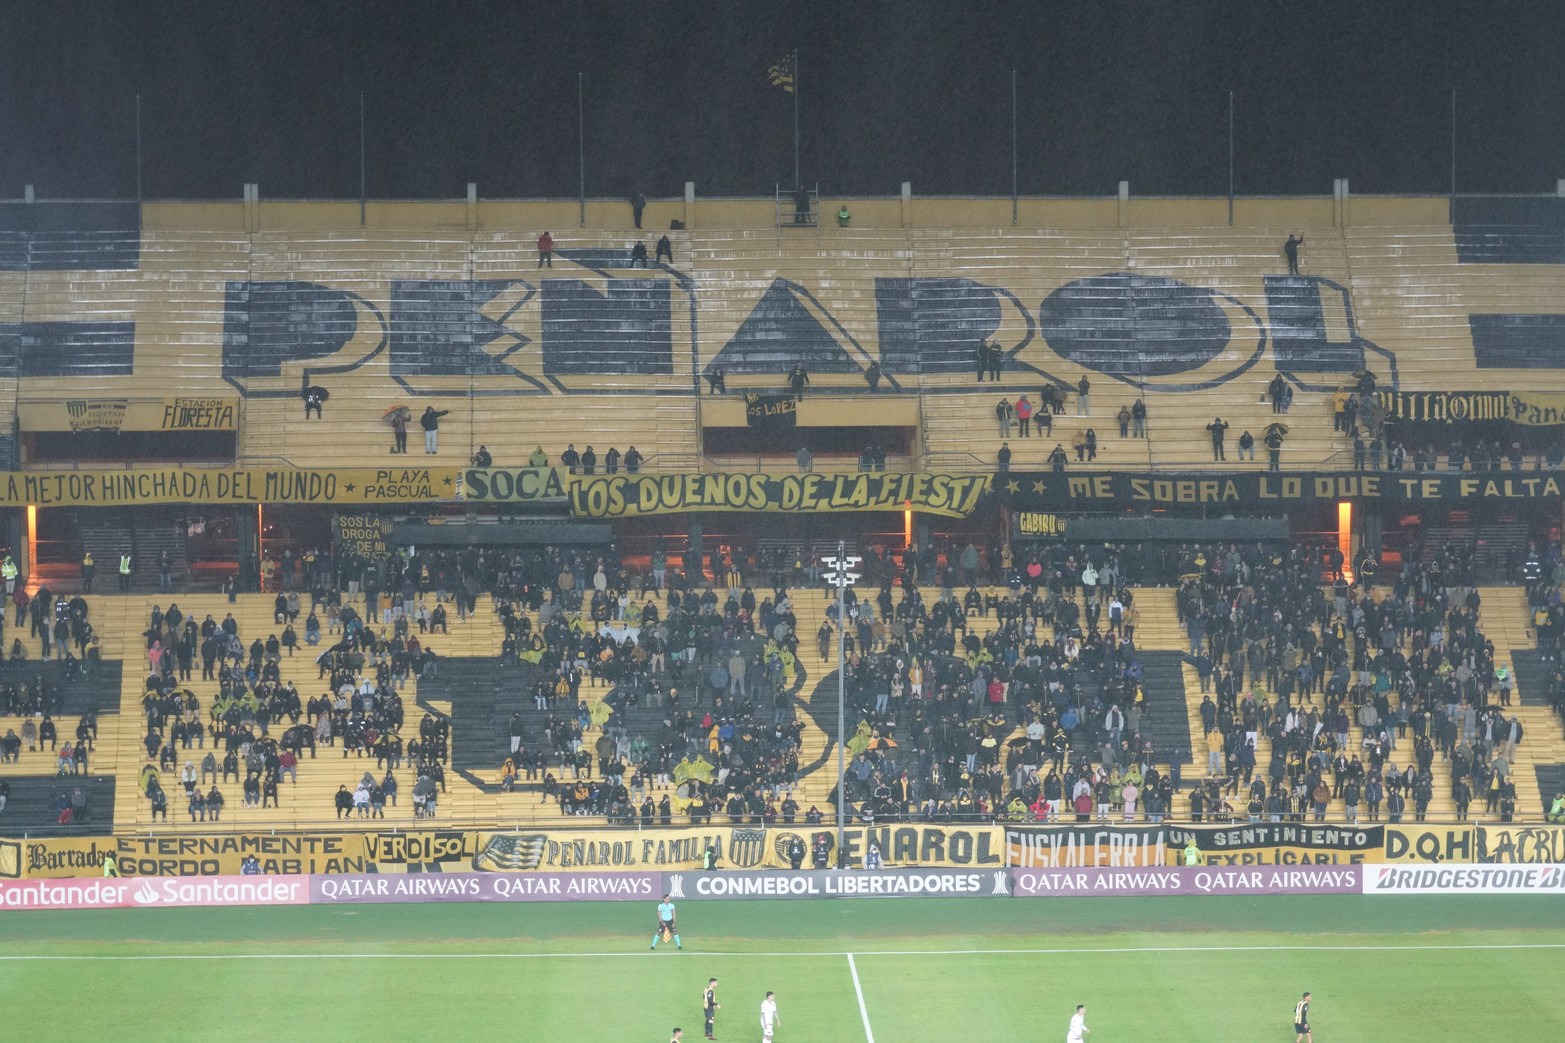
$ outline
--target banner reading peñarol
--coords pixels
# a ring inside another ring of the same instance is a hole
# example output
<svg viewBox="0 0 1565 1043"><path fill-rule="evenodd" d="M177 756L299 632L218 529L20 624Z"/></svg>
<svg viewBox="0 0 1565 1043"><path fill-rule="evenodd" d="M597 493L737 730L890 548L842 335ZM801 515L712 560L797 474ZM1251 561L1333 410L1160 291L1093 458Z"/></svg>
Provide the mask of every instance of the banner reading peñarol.
<svg viewBox="0 0 1565 1043"><path fill-rule="evenodd" d="M944 517L966 517L975 511L993 476L922 473L861 472L845 474L696 473L654 476L623 475L573 478L568 489L572 515L579 518L616 518L703 511L807 513L909 510Z"/></svg>
<svg viewBox="0 0 1565 1043"><path fill-rule="evenodd" d="M707 848L713 848L720 869L792 868L789 853L797 841L804 847L806 865L818 842L827 848L832 866L837 864L836 829L824 826L749 827L733 825L646 830L553 830L478 833L472 869L489 872L530 872L577 869L634 869L685 870L701 868ZM848 866L861 866L871 843L877 847L886 866L1003 867L1003 852L999 827L988 825L907 824L845 829L842 856Z"/></svg>
<svg viewBox="0 0 1565 1043"><path fill-rule="evenodd" d="M1351 864L1380 861L1384 854L1384 826L1347 827L1300 823L1257 823L1227 826L1164 824L1146 826L1068 825L1011 826L1004 831L1009 865L1024 868L1073 867L1129 867L1183 864L1185 847L1193 836L1204 865L1271 865Z"/></svg>

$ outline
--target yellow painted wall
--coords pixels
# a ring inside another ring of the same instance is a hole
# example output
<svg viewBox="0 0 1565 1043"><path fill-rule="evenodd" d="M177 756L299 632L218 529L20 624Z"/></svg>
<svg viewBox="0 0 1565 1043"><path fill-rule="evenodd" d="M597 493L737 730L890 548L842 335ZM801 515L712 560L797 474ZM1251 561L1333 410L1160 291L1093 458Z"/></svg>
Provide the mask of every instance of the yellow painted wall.
<svg viewBox="0 0 1565 1043"><path fill-rule="evenodd" d="M515 201L478 201L478 229L536 234L547 227L563 243L582 225L579 205L575 200ZM1007 198L982 199L914 196L908 208L907 226L912 229L1005 229L1013 227L1011 201ZM1026 229L1118 229L1120 204L1114 197L1060 199L1020 198L1015 227ZM352 201L277 201L262 199L259 205L260 227L270 231L340 231L360 228L359 203ZM1329 197L1236 199L1233 226L1278 229L1326 228L1333 224L1333 204ZM143 205L143 226L152 231L243 232L244 206L237 202L156 202ZM1129 228L1227 226L1227 198L1160 198L1131 196L1128 206ZM366 227L381 230L448 230L465 228L470 217L464 200L420 202L372 201L366 207ZM1448 201L1443 197L1349 197L1349 226L1441 225L1448 223ZM773 199L704 199L696 197L693 230L773 230L776 212ZM821 235L840 232L833 216L844 201L853 215L851 229L895 230L903 227L903 207L899 197L827 197L821 200ZM585 228L634 235L630 206L622 200L588 200ZM683 199L649 201L643 218L643 237L651 240L687 215Z"/></svg>

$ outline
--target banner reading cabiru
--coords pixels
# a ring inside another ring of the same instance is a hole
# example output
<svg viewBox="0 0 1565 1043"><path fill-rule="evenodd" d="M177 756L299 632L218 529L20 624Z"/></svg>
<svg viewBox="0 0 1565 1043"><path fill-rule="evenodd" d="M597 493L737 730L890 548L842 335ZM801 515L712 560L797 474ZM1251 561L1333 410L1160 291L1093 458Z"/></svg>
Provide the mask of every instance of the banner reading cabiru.
<svg viewBox="0 0 1565 1043"><path fill-rule="evenodd" d="M155 469L48 472L0 472L0 506L128 506L175 503L219 504L226 503L366 504L444 501L455 497L457 469L451 468L321 469L217 469L161 468Z"/></svg>
<svg viewBox="0 0 1565 1043"><path fill-rule="evenodd" d="M1201 865L1271 865L1351 864L1381 861L1384 856L1384 826L1347 827L1296 823L1255 823L1229 826L1166 824L1144 826L1070 825L1011 826L1004 831L1009 865L1024 868L1073 867L1128 867L1184 864L1186 844L1194 837Z"/></svg>
<svg viewBox="0 0 1565 1043"><path fill-rule="evenodd" d="M966 517L975 511L993 476L922 473L861 472L844 474L695 473L657 476L610 476L573 478L569 490L572 515L589 518L616 518L703 511L742 511L788 513L811 513L909 510L944 517Z"/></svg>

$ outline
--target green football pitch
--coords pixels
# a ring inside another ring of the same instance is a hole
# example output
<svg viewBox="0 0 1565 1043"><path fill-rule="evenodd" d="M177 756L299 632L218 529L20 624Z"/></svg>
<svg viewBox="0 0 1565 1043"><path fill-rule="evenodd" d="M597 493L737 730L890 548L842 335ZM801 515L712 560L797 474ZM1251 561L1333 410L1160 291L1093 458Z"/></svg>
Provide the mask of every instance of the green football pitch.
<svg viewBox="0 0 1565 1043"><path fill-rule="evenodd" d="M718 1040L759 1041L759 1002L774 990L780 1011L779 1043L1063 1040L1074 1005L1086 1002L1092 1043L1292 1041L1291 1012L1303 989L1312 990L1314 1037L1322 1043L1557 1039L1565 1029L1565 903L1550 897L1327 897L970 900L684 901L679 907L683 952L662 943L650 953L652 904L442 905L0 913L0 1006L10 1038L32 1040L370 1041L500 1039L665 1043L676 1025L693 1041L702 1039L701 993L709 976L719 978Z"/></svg>

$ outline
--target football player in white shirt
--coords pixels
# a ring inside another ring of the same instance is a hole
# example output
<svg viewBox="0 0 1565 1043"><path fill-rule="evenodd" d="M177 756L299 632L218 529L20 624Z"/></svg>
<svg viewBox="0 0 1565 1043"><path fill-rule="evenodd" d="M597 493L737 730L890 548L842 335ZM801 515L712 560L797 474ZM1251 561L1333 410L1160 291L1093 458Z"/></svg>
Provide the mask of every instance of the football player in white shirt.
<svg viewBox="0 0 1565 1043"><path fill-rule="evenodd" d="M765 1043L769 1043L773 1038L775 1026L780 1023L780 1016L778 1012L773 992L768 991L760 1007L760 1019Z"/></svg>
<svg viewBox="0 0 1565 1043"><path fill-rule="evenodd" d="M1085 1004L1079 1004L1071 1020L1066 1043L1080 1043L1090 1031L1085 1024Z"/></svg>

